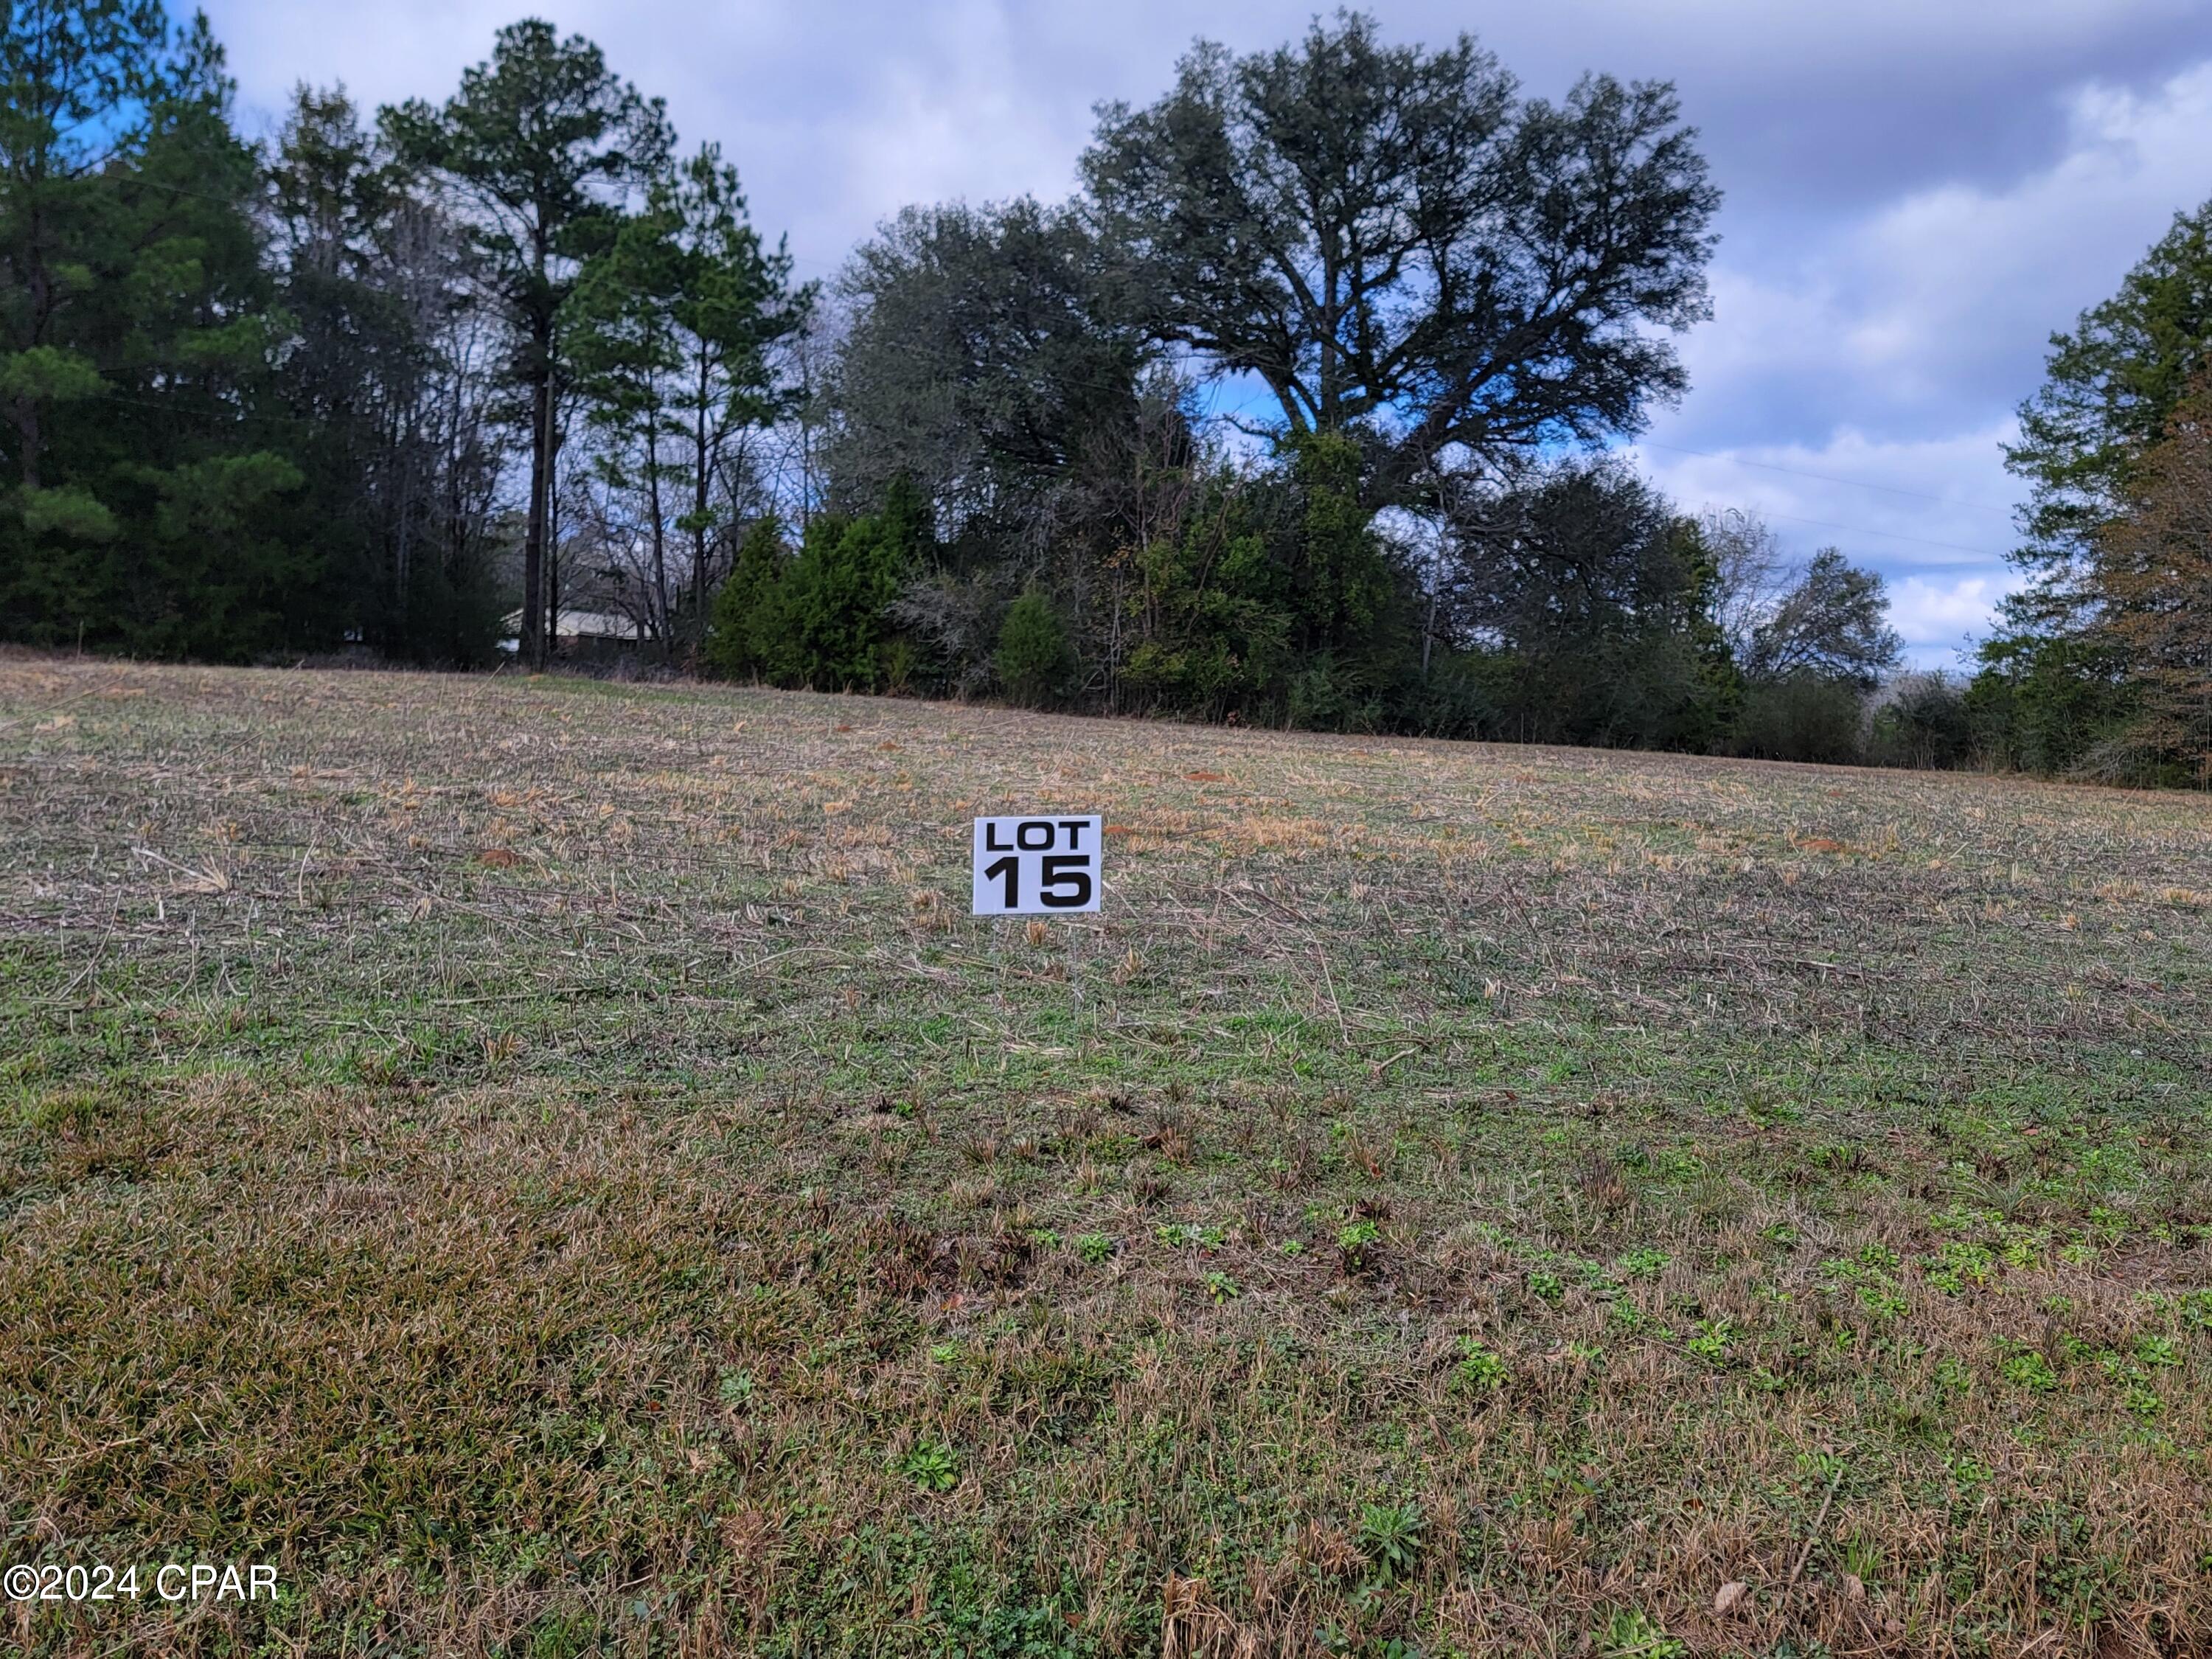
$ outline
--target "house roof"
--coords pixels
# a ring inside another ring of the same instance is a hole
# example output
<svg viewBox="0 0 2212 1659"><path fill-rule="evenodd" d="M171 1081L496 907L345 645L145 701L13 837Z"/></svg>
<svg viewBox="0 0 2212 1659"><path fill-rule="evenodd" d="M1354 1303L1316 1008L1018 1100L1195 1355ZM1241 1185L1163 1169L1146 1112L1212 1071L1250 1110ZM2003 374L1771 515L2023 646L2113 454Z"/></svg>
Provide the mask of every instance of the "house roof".
<svg viewBox="0 0 2212 1659"><path fill-rule="evenodd" d="M631 641L639 638L641 630L637 623L621 613L568 610L559 611L555 634L562 638L599 638ZM511 635L519 635L523 614L519 608L504 617L503 627Z"/></svg>

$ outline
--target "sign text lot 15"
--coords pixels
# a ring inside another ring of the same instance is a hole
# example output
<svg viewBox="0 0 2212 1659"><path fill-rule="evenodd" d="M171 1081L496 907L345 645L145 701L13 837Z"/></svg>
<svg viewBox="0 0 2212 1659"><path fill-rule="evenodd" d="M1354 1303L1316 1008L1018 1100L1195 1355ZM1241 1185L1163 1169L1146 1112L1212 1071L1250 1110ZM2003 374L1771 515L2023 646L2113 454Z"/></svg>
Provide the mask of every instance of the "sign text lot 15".
<svg viewBox="0 0 2212 1659"><path fill-rule="evenodd" d="M1096 912L1100 908L1103 820L1097 816L1026 816L978 818L974 824L971 913L976 915L1044 915Z"/></svg>

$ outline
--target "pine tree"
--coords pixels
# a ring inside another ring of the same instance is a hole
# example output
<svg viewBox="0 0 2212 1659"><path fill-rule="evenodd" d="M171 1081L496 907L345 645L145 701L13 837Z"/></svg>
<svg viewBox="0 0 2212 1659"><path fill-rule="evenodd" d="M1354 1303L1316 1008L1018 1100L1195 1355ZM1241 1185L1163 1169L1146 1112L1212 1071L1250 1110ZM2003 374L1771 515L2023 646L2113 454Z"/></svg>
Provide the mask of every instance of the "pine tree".
<svg viewBox="0 0 2212 1659"><path fill-rule="evenodd" d="M664 167L671 140L660 102L644 99L608 70L600 49L579 35L560 40L550 24L532 18L500 30L490 61L465 71L459 92L438 108L416 100L384 112L386 135L401 157L441 179L457 212L471 224L482 266L516 337L511 374L526 395L531 457L525 548L521 653L532 666L543 667L549 651L546 570L557 386L566 360L561 317L583 260L612 240L622 210Z"/></svg>
<svg viewBox="0 0 2212 1659"><path fill-rule="evenodd" d="M14 479L0 523L0 625L21 639L117 647L149 654L232 657L317 642L332 631L323 550L299 503L304 476L289 453L299 435L272 395L276 330L253 205L258 183L252 154L230 131L222 56L201 18L177 30L151 0L43 0L10 9L0 43L0 436Z"/></svg>

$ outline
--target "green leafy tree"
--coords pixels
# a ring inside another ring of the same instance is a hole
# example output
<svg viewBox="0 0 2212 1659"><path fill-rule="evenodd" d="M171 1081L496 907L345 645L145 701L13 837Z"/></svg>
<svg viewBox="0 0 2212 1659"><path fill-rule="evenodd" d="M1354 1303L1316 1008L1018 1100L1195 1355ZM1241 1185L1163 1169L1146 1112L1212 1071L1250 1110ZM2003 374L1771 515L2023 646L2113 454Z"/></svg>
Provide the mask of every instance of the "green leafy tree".
<svg viewBox="0 0 2212 1659"><path fill-rule="evenodd" d="M521 651L532 666L544 666L548 653L546 557L556 427L556 385L565 363L561 317L583 260L612 240L623 210L663 169L672 142L660 103L646 100L608 70L600 49L579 35L561 40L549 23L532 18L500 30L490 60L464 72L459 91L440 107L415 100L383 112L386 134L402 159L435 175L472 231L481 269L516 337L511 373L526 396L531 458L525 545Z"/></svg>
<svg viewBox="0 0 2212 1659"><path fill-rule="evenodd" d="M1976 750L1992 764L2044 774L2067 772L2136 714L2135 696L2123 661L2110 642L2094 635L2014 627L2002 630L1979 647L1978 670L1964 694Z"/></svg>
<svg viewBox="0 0 2212 1659"><path fill-rule="evenodd" d="M343 617L358 641L392 658L444 665L481 665L494 654L501 611L493 565L503 536L495 500L506 457L498 424L488 418L493 387L478 337L467 240L361 117L343 89L301 86L265 160L269 253L285 327L277 386L300 430L292 451L307 477L303 493L341 593Z"/></svg>
<svg viewBox="0 0 2212 1659"><path fill-rule="evenodd" d="M1852 566L1838 549L1823 549L1792 579L1779 580L1750 623L1741 665L1744 684L1729 741L1735 751L1766 759L1846 763L1863 757L1869 696L1899 667L1903 643L1887 622L1887 599L1880 575ZM1892 738L1901 714L1890 721Z"/></svg>
<svg viewBox="0 0 2212 1659"><path fill-rule="evenodd" d="M1560 105L1522 97L1512 76L1466 35L1442 52L1385 46L1373 17L1341 13L1293 46L1242 58L1204 41L1182 61L1174 90L1146 109L1107 105L1083 164L1091 213L1126 271L1125 303L1161 339L1194 350L1219 371L1255 374L1271 390L1289 434L1361 429L1372 451L1362 492L1370 507L1407 502L1438 457L1456 447L1486 453L1635 430L1649 402L1677 395L1686 382L1673 349L1654 329L1682 329L1705 316L1709 224L1720 200L1668 86L1586 76Z"/></svg>
<svg viewBox="0 0 2212 1659"><path fill-rule="evenodd" d="M1727 597L1729 549L1713 546L1710 520L1676 516L1670 526L1669 540L1680 580L1657 610L1656 619L1662 618L1668 643L1662 701L1666 711L1652 729L1653 746L1709 753L1720 746L1741 707L1746 678L1729 636L1724 614Z"/></svg>
<svg viewBox="0 0 2212 1659"><path fill-rule="evenodd" d="M1360 498L1361 453L1356 441L1341 430L1293 434L1281 441L1288 461L1283 483L1294 502L1295 515L1274 539L1270 562L1277 580L1268 584L1290 624L1290 641L1301 664L1286 685L1284 718L1292 726L1311 729L1368 731L1383 721L1380 690L1393 678L1389 659L1407 636L1396 605L1400 586L1386 545Z"/></svg>
<svg viewBox="0 0 2212 1659"><path fill-rule="evenodd" d="M1453 567L1443 617L1455 644L1482 662L1498 735L1527 740L1650 747L1705 747L1716 734L1733 696L1733 668L1716 621L1714 562L1703 538L1655 490L1616 461L1562 464L1493 494L1462 497L1453 503Z"/></svg>
<svg viewBox="0 0 2212 1659"><path fill-rule="evenodd" d="M695 605L703 605L709 574L709 544L723 519L733 450L745 434L794 410L802 393L779 369L775 353L809 327L818 292L813 283L793 285L790 257L783 240L770 252L750 222L736 169L724 163L718 147L708 143L684 164L674 183L673 203L681 277L671 311L683 364L674 402L686 425L691 450L688 508L678 526L692 538L691 575Z"/></svg>
<svg viewBox="0 0 2212 1659"><path fill-rule="evenodd" d="M1753 683L1747 688L1741 711L1730 733L1729 746L1733 752L1758 758L1792 762L1844 764L1861 759L1866 699L1847 681L1811 673L1796 673Z"/></svg>
<svg viewBox="0 0 2212 1659"><path fill-rule="evenodd" d="M1852 566L1838 549L1821 549L1753 631L1744 670L1753 679L1782 679L1801 675L1845 684L1863 694L1871 692L1901 661L1902 641L1887 622L1887 603L1883 580L1875 573Z"/></svg>
<svg viewBox="0 0 2212 1659"><path fill-rule="evenodd" d="M825 514L808 524L800 550L781 579L775 639L763 641L768 666L774 678L818 690L873 691L902 680L902 641L897 640L892 607L904 584L927 555L930 532L927 514L913 489L902 482L895 485L882 511L855 519Z"/></svg>
<svg viewBox="0 0 2212 1659"><path fill-rule="evenodd" d="M2212 346L2212 202L2178 216L2108 299L2082 313L2071 331L2051 336L2044 384L2020 409L2020 441L2006 448L2006 465L2030 486L2014 562L2030 580L2004 604L2002 627L1980 647L1981 666L1966 696L1980 746L1992 761L2051 773L2072 769L2140 720L2142 681L2132 672L2120 637L2100 626L2100 594L2093 577L2105 531L2124 514L2137 465L2157 441Z"/></svg>
<svg viewBox="0 0 2212 1659"><path fill-rule="evenodd" d="M1884 687L1874 709L1868 736L1868 756L1875 764L1919 769L1952 768L1966 763L1972 756L1973 733L1960 683L1939 670L1899 675Z"/></svg>
<svg viewBox="0 0 2212 1659"><path fill-rule="evenodd" d="M1362 653L1374 648L1378 633L1389 620L1397 586L1382 541L1360 500L1360 453L1358 445L1342 431L1300 434L1288 440L1291 479L1298 496L1297 534L1287 538L1290 599L1299 625L1296 645L1304 650Z"/></svg>
<svg viewBox="0 0 2212 1659"><path fill-rule="evenodd" d="M1141 336L1108 311L1106 251L1073 211L1021 198L994 208L954 204L906 210L857 251L838 285L854 315L837 357L830 394L840 417L826 455L834 501L851 510L874 507L899 477L910 480L944 514L948 538L991 555L1017 522L1057 516L1050 495L1073 476L1100 439L1134 417L1147 349Z"/></svg>
<svg viewBox="0 0 2212 1659"><path fill-rule="evenodd" d="M587 423L599 441L591 463L600 481L615 493L638 497L642 506L642 537L648 550L645 576L650 633L665 647L673 623L668 564L672 495L680 489L684 470L678 452L684 428L672 397L684 361L672 313L684 282L683 255L665 185L657 180L644 212L621 223L608 247L586 264L562 314L568 350Z"/></svg>
<svg viewBox="0 0 2212 1659"><path fill-rule="evenodd" d="M112 168L137 165L155 137L158 106L200 91L207 65L178 49L159 0L118 4L93 0L36 0L9 7L0 40L0 161L4 161L4 199L0 199L0 254L9 277L0 308L5 331L0 380L27 507L46 486L51 415L56 406L98 397L105 385L96 361L69 339L72 317L87 310L94 270L83 257L111 191L101 181ZM97 536L113 533L112 516L84 490L65 488L64 497L34 507L43 528Z"/></svg>
<svg viewBox="0 0 2212 1659"><path fill-rule="evenodd" d="M2136 694L2136 713L2092 758L2100 772L2133 780L2166 769L2201 787L2212 783L2212 374L2202 374L2173 410L2161 436L2131 465L2118 514L2102 530L2088 580L2097 598L2098 633L2120 661Z"/></svg>
<svg viewBox="0 0 2212 1659"><path fill-rule="evenodd" d="M1023 199L982 208L956 204L907 210L858 250L838 284L848 319L824 389L835 417L823 453L830 503L848 511L872 511L902 478L930 504L935 526L927 556L895 607L923 680L946 691L978 694L993 683L998 631L1008 605L1032 586L1046 592L1106 701L1120 696L1120 670L1133 641L1126 626L1138 544L1167 534L1196 448L1181 387L1164 370L1143 332L1112 310L1110 255L1073 210Z"/></svg>
<svg viewBox="0 0 2212 1659"><path fill-rule="evenodd" d="M1121 673L1121 705L1142 712L1176 712L1212 719L1264 720L1283 714L1293 662L1295 619L1283 596L1283 572L1272 544L1296 523L1279 489L1261 489L1223 466L1200 476L1183 511L1151 526L1131 556L1135 578L1123 600L1132 640Z"/></svg>
<svg viewBox="0 0 2212 1659"><path fill-rule="evenodd" d="M849 520L830 514L813 520L787 577L781 613L788 632L769 646L769 661L784 681L822 690L875 690L885 668L879 653L889 633L888 611L908 571L900 548L872 516Z"/></svg>

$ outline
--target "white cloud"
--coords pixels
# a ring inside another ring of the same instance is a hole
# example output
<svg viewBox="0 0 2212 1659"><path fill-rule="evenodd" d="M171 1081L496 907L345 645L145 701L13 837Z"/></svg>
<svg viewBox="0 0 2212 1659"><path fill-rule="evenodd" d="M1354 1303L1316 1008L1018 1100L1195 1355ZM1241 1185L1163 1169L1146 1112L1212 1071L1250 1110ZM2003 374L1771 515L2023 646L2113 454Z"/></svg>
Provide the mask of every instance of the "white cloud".
<svg viewBox="0 0 2212 1659"><path fill-rule="evenodd" d="M1890 576L1899 625L1923 661L1987 628L1991 607L2013 580L2001 556L2014 540L2008 516L2021 486L2002 470L2002 445L2014 434L2008 411L2039 384L2047 335L2110 293L2179 208L2193 206L2209 188L2202 135L2212 123L2212 62L2189 66L2142 92L2097 85L2075 88L2063 102L2063 146L2054 160L1997 188L1945 181L1828 225L1786 262L1731 264L1725 249L1714 273L1716 318L1685 344L1694 388L1683 408L1661 419L1640 453L1644 465L1685 503L1718 502L1762 511L1794 552L1831 543ZM1940 568L1958 573L1942 578L1910 574Z"/></svg>
<svg viewBox="0 0 2212 1659"><path fill-rule="evenodd" d="M1940 433L1980 422L2033 389L2047 334L2107 294L2179 209L2194 206L2211 186L2202 136L2212 121L2212 61L2176 73L2148 94L2094 86L2074 92L2063 115L2067 147L2055 162L1999 188L1937 183L1870 212L1831 222L1789 258L1738 264L1724 245L1713 276L1716 318L1686 346L1696 391L1674 429L1748 436L1747 417L1769 422L1776 435L1816 440L1848 425Z"/></svg>
<svg viewBox="0 0 2212 1659"><path fill-rule="evenodd" d="M2001 470L2001 444L2013 432L2009 421L1947 438L1883 441L1849 429L1822 443L1753 443L1695 453L1656 439L1632 447L1639 465L1685 507L1734 507L1757 513L1767 519L1786 546L1802 551L1832 544L1858 561L1881 567L2000 567L2012 538L2009 503L2016 486Z"/></svg>
<svg viewBox="0 0 2212 1659"><path fill-rule="evenodd" d="M2009 586L1991 576L1961 576L1945 582L1913 574L1890 585L1891 621L1905 642L1908 656L1919 666L1957 666L1966 641L1989 634L1995 622L1998 605Z"/></svg>
<svg viewBox="0 0 2212 1659"><path fill-rule="evenodd" d="M1918 193L1876 217L1856 249L1875 300L1851 333L1860 364L1909 398L1942 401L1957 374L1972 380L2039 349L2049 330L2069 323L2075 310L2108 293L2179 208L2195 206L2212 183L2205 170L2204 132L2212 123L2212 63L2176 75L2149 95L2101 87L2085 88L2070 100L2068 152L2057 164L2002 192L1952 186Z"/></svg>

